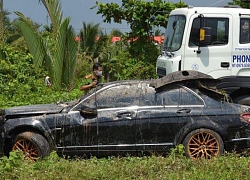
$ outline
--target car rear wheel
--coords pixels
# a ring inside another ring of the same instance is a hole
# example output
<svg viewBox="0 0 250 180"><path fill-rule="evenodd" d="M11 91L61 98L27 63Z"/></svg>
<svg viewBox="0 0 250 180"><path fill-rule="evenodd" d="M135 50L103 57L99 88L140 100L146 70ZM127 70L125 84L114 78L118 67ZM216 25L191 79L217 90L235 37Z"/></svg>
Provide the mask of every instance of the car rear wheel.
<svg viewBox="0 0 250 180"><path fill-rule="evenodd" d="M186 155L192 159L204 158L208 159L221 155L224 151L224 145L222 139L219 134L209 129L207 129L201 128L203 129L198 129L193 131L186 136L183 142L184 147L185 145Z"/></svg>
<svg viewBox="0 0 250 180"><path fill-rule="evenodd" d="M42 135L32 132L24 132L19 134L15 137L15 139L12 148L13 152L15 150L22 151L24 155L24 158L30 160L34 162L40 157L43 157L49 155L50 151L49 143L48 142Z"/></svg>

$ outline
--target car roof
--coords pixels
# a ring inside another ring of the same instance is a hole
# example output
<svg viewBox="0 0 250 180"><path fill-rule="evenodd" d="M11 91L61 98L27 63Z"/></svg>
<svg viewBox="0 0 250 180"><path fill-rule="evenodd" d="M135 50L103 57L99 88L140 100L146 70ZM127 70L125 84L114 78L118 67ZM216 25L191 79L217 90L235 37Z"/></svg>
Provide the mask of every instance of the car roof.
<svg viewBox="0 0 250 180"><path fill-rule="evenodd" d="M120 84L135 83L144 82L149 83L149 85L159 90L163 87L164 87L174 84L184 84L182 85L189 84L195 82L196 82L197 85L197 82L210 89L217 90L216 88L216 84L220 81L218 79L214 79L212 76L202 73L198 71L190 70L186 70L188 71L177 71L169 74L161 78L154 79L148 80L128 80L114 81L106 83L102 83L98 84L97 90L102 88L104 87L111 86L116 84Z"/></svg>
<svg viewBox="0 0 250 180"><path fill-rule="evenodd" d="M179 71L171 73L161 78L148 80L126 80L114 81L106 83L100 83L96 88L92 89L84 96L81 99L86 96L93 93L101 89L115 85L124 84L133 84L137 83L142 82L148 83L151 87L155 87L156 91L160 91L177 84L186 86L190 88L195 88L201 90L207 94L215 98L224 99L226 94L221 93L216 87L216 85L219 81L218 79L214 79L212 76L202 73L198 71L189 70L187 71Z"/></svg>

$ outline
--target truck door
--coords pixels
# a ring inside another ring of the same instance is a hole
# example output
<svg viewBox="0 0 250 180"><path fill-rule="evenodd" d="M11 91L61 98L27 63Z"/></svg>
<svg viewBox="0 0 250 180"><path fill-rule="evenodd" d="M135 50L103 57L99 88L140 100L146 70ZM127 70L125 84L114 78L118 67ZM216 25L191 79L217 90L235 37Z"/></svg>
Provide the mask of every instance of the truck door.
<svg viewBox="0 0 250 180"><path fill-rule="evenodd" d="M246 14L247 15L242 15L240 18L240 23L236 26L239 26L235 28L239 29L239 34L238 32L236 36L234 36L235 43L236 42L233 47L232 62L232 75L243 76L249 76L250 62L250 37L249 24L250 26L250 18L248 13L248 15Z"/></svg>
<svg viewBox="0 0 250 180"><path fill-rule="evenodd" d="M226 76L231 74L231 68L232 46L232 22L231 24L232 18L230 15L210 14L209 15L203 14L204 18L201 22L200 16L196 14L191 16L189 22L190 25L187 29L187 36L185 44L185 54L182 60L182 69L187 70L196 70L207 74L217 78L222 76ZM201 27L208 27L211 32L211 42L205 44L201 44L199 40L199 36L200 36L199 32Z"/></svg>

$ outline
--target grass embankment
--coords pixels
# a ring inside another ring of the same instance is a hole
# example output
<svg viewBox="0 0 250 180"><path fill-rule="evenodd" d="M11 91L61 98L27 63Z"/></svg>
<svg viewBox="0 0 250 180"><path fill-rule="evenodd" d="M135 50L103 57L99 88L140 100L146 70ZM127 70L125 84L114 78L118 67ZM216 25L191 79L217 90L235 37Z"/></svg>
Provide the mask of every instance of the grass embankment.
<svg viewBox="0 0 250 180"><path fill-rule="evenodd" d="M0 171L1 179L5 179L35 180L35 179L42 180L58 179L69 180L82 180L86 179L95 180L99 179L116 180L132 179L151 180L173 179L176 180L180 179L195 180L203 179L210 180L246 180L250 179L250 157L237 155L233 154L229 154L209 160L202 159L194 161L183 156L173 154L166 157L156 156L134 157L113 157L97 159L98 158L68 160L63 158L60 158L54 153L45 159L40 160L35 163L31 163L27 160L23 160L18 153L13 152L9 158L5 157L1 158L0 163Z"/></svg>

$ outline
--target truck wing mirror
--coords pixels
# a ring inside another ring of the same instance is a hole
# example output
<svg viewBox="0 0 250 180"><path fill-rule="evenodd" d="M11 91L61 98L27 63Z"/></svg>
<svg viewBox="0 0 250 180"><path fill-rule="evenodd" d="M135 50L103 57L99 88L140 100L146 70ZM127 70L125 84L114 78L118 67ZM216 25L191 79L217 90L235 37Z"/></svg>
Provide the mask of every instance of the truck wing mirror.
<svg viewBox="0 0 250 180"><path fill-rule="evenodd" d="M200 41L201 45L204 45L211 44L211 28L209 27L201 27L200 32Z"/></svg>

